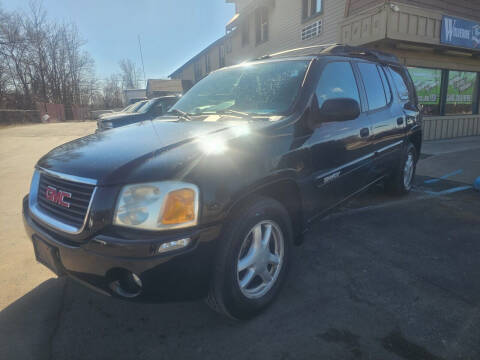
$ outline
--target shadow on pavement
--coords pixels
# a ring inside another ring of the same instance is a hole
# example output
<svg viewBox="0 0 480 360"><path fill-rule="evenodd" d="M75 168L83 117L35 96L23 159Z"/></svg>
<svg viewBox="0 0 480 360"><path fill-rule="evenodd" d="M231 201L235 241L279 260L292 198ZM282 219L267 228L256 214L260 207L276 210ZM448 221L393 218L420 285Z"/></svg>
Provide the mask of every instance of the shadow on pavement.
<svg viewBox="0 0 480 360"><path fill-rule="evenodd" d="M50 355L50 341L57 324L58 314L60 310L62 301L62 295L65 284L65 279L49 279L4 309L0 313L0 359L48 359Z"/></svg>

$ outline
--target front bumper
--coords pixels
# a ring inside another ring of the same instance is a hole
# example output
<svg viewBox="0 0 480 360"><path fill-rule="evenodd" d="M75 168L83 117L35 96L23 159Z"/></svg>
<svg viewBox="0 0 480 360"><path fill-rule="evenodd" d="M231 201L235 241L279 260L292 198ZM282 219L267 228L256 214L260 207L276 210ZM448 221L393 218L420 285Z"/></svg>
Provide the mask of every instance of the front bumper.
<svg viewBox="0 0 480 360"><path fill-rule="evenodd" d="M66 275L106 295L122 297L115 289L122 277L129 273L134 273L141 279L142 287L138 294L127 298L140 301L171 301L197 299L203 297L207 294L216 244L217 240L220 235L220 225L197 229L184 231L180 233L160 234L147 240L143 239L139 241L97 234L79 243L74 243L67 241L44 225L34 219L28 212L28 195L23 202L23 216L25 229L30 239L36 243L41 242L41 246L52 250L55 270L59 276ZM191 239L191 243L185 248L160 255L156 254L159 245L166 242L187 237ZM38 244L35 248L38 253Z"/></svg>

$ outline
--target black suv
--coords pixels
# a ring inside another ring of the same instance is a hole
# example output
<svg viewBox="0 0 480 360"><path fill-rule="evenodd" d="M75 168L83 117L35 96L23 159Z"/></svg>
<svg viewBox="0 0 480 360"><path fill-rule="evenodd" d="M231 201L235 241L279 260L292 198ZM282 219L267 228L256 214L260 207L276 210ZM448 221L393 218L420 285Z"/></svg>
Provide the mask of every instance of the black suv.
<svg viewBox="0 0 480 360"><path fill-rule="evenodd" d="M105 115L102 116L97 122L97 131L101 131L127 125L147 120L151 120L162 115L166 112L180 99L180 95L171 95L169 96L164 96L151 99L147 101L137 102L142 106L136 107L128 107L121 112Z"/></svg>
<svg viewBox="0 0 480 360"><path fill-rule="evenodd" d="M166 301L204 298L215 309L236 319L249 318L264 309L278 294L291 260L293 244L299 244L310 223L353 195L380 181L391 193L404 194L410 190L421 145L421 120L414 88L408 73L395 57L365 49L338 45L285 52L213 72L197 84L163 117L84 137L56 148L39 160L34 173L29 196L24 198L23 209L26 229L33 242L37 260L59 275L67 275L105 294L140 301Z"/></svg>

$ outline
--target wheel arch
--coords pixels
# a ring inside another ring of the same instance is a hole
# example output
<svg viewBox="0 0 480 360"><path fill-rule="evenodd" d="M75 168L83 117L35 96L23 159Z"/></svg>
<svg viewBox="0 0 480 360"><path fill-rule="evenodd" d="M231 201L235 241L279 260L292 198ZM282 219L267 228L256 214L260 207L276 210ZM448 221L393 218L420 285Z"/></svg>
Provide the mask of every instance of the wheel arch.
<svg viewBox="0 0 480 360"><path fill-rule="evenodd" d="M299 244L303 241L302 236L305 225L305 221L303 211L302 200L300 190L298 184L292 179L280 179L275 181L260 185L247 194L236 199L229 208L227 213L227 217L230 217L234 214L235 210L243 206L249 202L254 201L256 197L261 196L271 198L278 201L286 208L291 220L295 244Z"/></svg>
<svg viewBox="0 0 480 360"><path fill-rule="evenodd" d="M417 153L417 157L419 157L421 152L422 146L422 132L419 128L418 130L411 133L408 137L408 141L414 145L416 149Z"/></svg>

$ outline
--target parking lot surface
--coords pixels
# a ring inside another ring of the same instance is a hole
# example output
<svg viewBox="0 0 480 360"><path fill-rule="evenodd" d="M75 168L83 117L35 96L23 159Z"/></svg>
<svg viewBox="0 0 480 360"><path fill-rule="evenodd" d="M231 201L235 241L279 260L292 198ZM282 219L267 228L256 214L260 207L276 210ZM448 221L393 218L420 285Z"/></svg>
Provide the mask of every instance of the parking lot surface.
<svg viewBox="0 0 480 360"><path fill-rule="evenodd" d="M134 304L101 296L68 280L55 278L48 270L35 262L30 242L24 234L21 219L21 198L27 193L34 162L52 147L93 131L95 123L75 123L25 126L0 130L0 286L0 359L409 359L480 359L480 194L466 187L474 173L480 175L480 167L474 161L480 158L480 147L462 148L457 158L454 151L443 154L434 149L422 157L414 191L402 199L385 196L380 185L343 206L330 216L315 223L302 246L294 248L294 265L283 290L274 305L259 317L247 322L230 322L210 311L202 301L170 304ZM460 155L462 169L458 169Z"/></svg>

